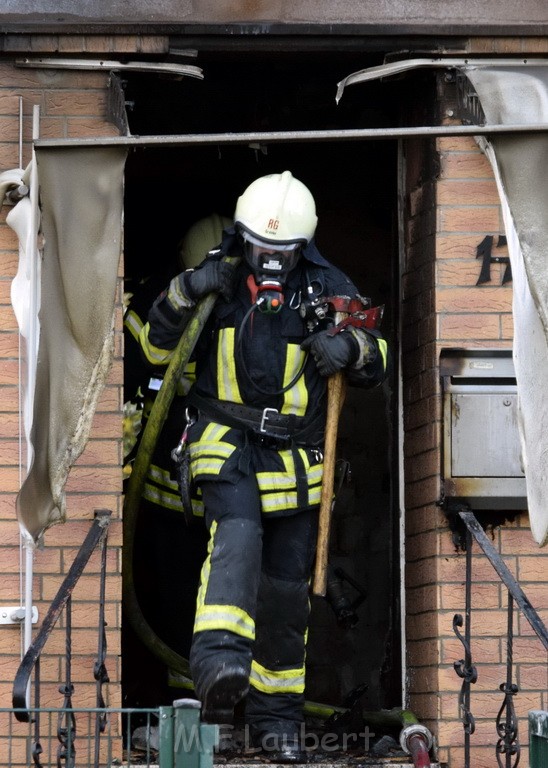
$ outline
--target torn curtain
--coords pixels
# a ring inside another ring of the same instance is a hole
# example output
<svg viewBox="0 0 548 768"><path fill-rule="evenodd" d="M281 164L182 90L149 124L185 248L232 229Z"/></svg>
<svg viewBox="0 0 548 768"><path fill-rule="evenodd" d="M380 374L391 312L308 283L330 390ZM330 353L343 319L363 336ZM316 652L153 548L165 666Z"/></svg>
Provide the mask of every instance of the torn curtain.
<svg viewBox="0 0 548 768"><path fill-rule="evenodd" d="M64 488L70 468L83 450L88 437L97 401L108 372L112 356L114 307L119 260L121 251L123 207L123 174L126 155L126 148L37 148L36 153L41 205L41 228L44 240L40 287L41 295L39 318L40 331L30 438L33 458L17 499L17 513L22 530L36 543L48 527L65 519L65 499Z"/></svg>
<svg viewBox="0 0 548 768"><path fill-rule="evenodd" d="M548 399L546 385L548 378L548 261L546 255L548 244L548 135L544 133L494 134L489 141L481 140L494 169L501 199L513 276L514 364L517 382L519 425L523 467L526 479L530 523L533 537L541 546L548 543ZM463 69L479 96L487 124L529 124L548 123L548 68L541 66L522 67L484 67Z"/></svg>

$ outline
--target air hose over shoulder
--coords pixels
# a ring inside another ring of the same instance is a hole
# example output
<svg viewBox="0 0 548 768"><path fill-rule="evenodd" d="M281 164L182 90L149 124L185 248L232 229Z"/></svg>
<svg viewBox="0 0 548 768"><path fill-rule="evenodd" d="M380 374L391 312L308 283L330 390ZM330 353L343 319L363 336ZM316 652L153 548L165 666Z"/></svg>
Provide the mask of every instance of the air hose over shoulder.
<svg viewBox="0 0 548 768"><path fill-rule="evenodd" d="M162 385L153 404L140 442L126 490L123 509L123 536L122 579L124 612L136 634L146 647L160 660L173 670L185 676L189 675L189 662L169 646L157 635L144 616L136 594L133 571L133 557L136 523L147 474L160 432L163 426L176 391L178 382L186 366L217 299L217 293L210 293L198 302L188 324L185 328L175 349L165 374ZM225 257L223 261L236 265L240 259L236 257Z"/></svg>

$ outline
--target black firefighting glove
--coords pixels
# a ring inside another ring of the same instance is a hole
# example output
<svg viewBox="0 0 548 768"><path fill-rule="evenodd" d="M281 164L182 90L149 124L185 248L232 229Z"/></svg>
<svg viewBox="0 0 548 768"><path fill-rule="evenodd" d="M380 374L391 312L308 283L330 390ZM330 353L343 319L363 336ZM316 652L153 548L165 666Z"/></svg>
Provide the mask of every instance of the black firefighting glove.
<svg viewBox="0 0 548 768"><path fill-rule="evenodd" d="M310 352L316 363L319 373L323 376L329 376L355 362L359 355L359 345L356 339L349 333L343 331L331 336L326 329L307 337L301 344L301 349Z"/></svg>
<svg viewBox="0 0 548 768"><path fill-rule="evenodd" d="M212 260L204 262L203 266L195 270L183 273L180 277L183 280L184 290L188 297L194 301L212 292L218 292L229 302L234 294L234 284L235 270L234 266L225 262Z"/></svg>

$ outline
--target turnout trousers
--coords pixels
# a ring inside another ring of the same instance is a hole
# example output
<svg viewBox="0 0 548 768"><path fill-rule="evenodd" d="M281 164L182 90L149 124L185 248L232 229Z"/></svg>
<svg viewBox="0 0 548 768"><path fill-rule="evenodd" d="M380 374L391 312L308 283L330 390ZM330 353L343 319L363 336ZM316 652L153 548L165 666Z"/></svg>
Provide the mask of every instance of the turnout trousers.
<svg viewBox="0 0 548 768"><path fill-rule="evenodd" d="M284 730L302 722L305 678L305 648L309 609L308 585L314 557L317 531L317 506L289 515L271 517L262 513L256 476L251 472L234 482L208 481L201 483L206 524L210 532L208 553L202 568L190 660L191 670L198 698L222 663L239 663L249 672L250 688L246 701L245 718L254 731Z"/></svg>

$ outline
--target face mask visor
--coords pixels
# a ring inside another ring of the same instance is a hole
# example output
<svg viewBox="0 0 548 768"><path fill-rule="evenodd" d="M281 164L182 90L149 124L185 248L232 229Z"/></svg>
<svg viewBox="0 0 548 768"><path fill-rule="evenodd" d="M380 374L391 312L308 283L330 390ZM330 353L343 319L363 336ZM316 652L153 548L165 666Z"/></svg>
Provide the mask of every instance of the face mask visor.
<svg viewBox="0 0 548 768"><path fill-rule="evenodd" d="M254 273L257 283L269 279L283 282L288 273L295 268L300 258L302 242L278 243L270 243L255 237L242 230L245 258Z"/></svg>

